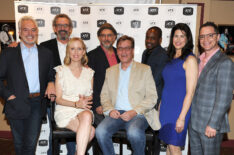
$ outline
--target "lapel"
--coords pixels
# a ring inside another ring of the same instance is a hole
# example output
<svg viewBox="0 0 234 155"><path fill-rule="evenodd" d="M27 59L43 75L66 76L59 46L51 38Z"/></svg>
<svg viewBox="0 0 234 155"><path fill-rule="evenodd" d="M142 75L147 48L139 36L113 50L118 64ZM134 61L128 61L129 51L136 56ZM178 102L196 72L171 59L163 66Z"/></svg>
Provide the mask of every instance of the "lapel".
<svg viewBox="0 0 234 155"><path fill-rule="evenodd" d="M39 76L39 80L41 84L41 81L42 77L41 79L42 74L41 76L42 72L42 62L43 56L43 52L41 52L41 48L37 45L35 46L37 46L38 54L38 62Z"/></svg>
<svg viewBox="0 0 234 155"><path fill-rule="evenodd" d="M61 65L62 63L61 59L60 58L58 46L57 40L56 37L53 41L53 47L55 48L54 52L55 50L55 58L57 62L56 64Z"/></svg>
<svg viewBox="0 0 234 155"><path fill-rule="evenodd" d="M112 80L113 78L113 83L112 87L113 85L113 90L117 91L113 94L117 94L114 96L114 100L112 101L116 101L116 98L118 94L118 90L119 82L118 84L119 78L119 70L120 64L116 65L116 67L114 66L115 69L113 73L110 74L113 76Z"/></svg>
<svg viewBox="0 0 234 155"><path fill-rule="evenodd" d="M100 50L102 52L98 53L100 54L102 59L103 59L103 65L107 67L107 68L110 67L108 60L104 51L101 46L99 46L99 50L98 51Z"/></svg>
<svg viewBox="0 0 234 155"><path fill-rule="evenodd" d="M131 68L129 81L128 92L130 92L133 85L134 85L135 81L134 82L134 77L136 77L136 70L135 72L136 68L136 63L133 59L132 64L132 68Z"/></svg>
<svg viewBox="0 0 234 155"><path fill-rule="evenodd" d="M211 68L216 64L218 59L219 59L221 52L220 50L213 56L212 57L205 66L202 71L198 79L198 81L197 86L198 84L197 88L199 85L201 80L202 81L205 77L206 79L206 74L210 69ZM199 60L200 62L200 59Z"/></svg>

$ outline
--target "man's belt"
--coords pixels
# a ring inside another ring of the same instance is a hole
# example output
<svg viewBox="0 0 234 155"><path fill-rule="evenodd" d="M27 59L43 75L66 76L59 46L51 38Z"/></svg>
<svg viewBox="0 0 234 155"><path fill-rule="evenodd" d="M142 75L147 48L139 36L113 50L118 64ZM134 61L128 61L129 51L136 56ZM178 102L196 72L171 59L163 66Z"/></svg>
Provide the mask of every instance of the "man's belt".
<svg viewBox="0 0 234 155"><path fill-rule="evenodd" d="M29 98L33 98L41 96L40 95L40 93L31 93L30 95L29 93Z"/></svg>

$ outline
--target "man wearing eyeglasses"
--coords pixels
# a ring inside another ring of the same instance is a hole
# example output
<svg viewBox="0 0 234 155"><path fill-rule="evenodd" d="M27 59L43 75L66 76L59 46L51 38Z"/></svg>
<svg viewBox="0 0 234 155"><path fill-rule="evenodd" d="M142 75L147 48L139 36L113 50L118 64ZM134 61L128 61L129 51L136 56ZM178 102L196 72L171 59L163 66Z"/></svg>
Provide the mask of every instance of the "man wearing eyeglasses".
<svg viewBox="0 0 234 155"><path fill-rule="evenodd" d="M160 123L154 107L156 103L157 99L157 94L155 85L151 70L149 66L133 61L134 53L134 38L127 36L123 36L118 39L117 44L117 54L120 60L120 63L111 67L107 69L104 83L101 94L101 102L105 116L105 119L100 123L96 129L96 137L104 155L115 155L114 149L112 141L112 135L121 129L126 130L127 138L129 141L133 150L133 155L143 155L146 153L144 152L146 143L145 131L150 124L152 129L157 130L160 128Z"/></svg>
<svg viewBox="0 0 234 155"><path fill-rule="evenodd" d="M72 21L68 15L64 14L59 14L55 16L55 17L52 24L53 24L53 30L57 37L53 39L43 42L39 45L41 45L51 50L53 54L54 60L54 65L57 66L63 64L64 64L64 60L66 53L66 47L73 29ZM68 155L74 155L75 153L75 147L76 143L72 141L73 142L67 142L67 147ZM52 139L52 135L50 135L48 155L52 154L52 142L51 144ZM48 109L48 114L50 114L50 112Z"/></svg>
<svg viewBox="0 0 234 155"><path fill-rule="evenodd" d="M219 50L218 42L220 37L217 26L213 23L207 22L200 27L199 34L199 42L201 49L203 53L199 57L200 62L199 65L199 77L196 90L193 97L192 106L191 119L189 131L190 139L190 145L191 155L220 155L220 147L224 133L229 132L230 130L228 119L228 110L232 101L232 96L234 80L234 66L232 60Z"/></svg>

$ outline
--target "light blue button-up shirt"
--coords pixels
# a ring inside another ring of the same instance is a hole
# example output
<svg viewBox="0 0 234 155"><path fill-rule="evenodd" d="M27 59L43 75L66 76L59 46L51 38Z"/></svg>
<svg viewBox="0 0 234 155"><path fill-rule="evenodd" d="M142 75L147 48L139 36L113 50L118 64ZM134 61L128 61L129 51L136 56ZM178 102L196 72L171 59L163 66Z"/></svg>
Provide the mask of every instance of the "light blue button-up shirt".
<svg viewBox="0 0 234 155"><path fill-rule="evenodd" d="M118 89L118 93L117 95L115 109L118 110L123 110L127 111L132 110L131 104L129 103L128 94L128 90L130 75L132 64L131 62L130 66L125 70L124 71L121 67L121 63L120 63L119 67L120 75L119 73Z"/></svg>
<svg viewBox="0 0 234 155"><path fill-rule="evenodd" d="M29 92L32 93L36 93L40 92L39 72L38 54L38 50L36 44L34 44L34 46L30 48L26 47L23 42L20 43L21 47L21 52L23 60L25 70L26 74L26 76L29 88Z"/></svg>

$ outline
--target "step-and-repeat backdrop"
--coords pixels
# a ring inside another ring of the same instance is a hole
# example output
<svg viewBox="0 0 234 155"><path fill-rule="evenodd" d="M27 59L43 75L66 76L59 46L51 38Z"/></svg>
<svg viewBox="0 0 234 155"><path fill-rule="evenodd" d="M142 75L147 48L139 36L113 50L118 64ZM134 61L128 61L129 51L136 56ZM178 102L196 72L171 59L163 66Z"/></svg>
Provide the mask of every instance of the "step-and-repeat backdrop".
<svg viewBox="0 0 234 155"><path fill-rule="evenodd" d="M133 37L135 40L135 54L134 59L137 61L141 61L141 57L145 47L145 34L148 28L153 26L157 26L161 28L163 33L162 38L162 47L166 47L168 46L171 28L176 24L181 22L188 24L191 29L194 39L194 45L195 43L196 20L197 10L197 5L175 4L166 5L154 4L108 4L104 5L98 4L78 4L56 3L30 2L21 1L15 1L15 18L17 22L22 16L29 15L34 17L38 23L39 33L38 43L51 39L56 37L52 28L52 23L54 16L60 13L65 13L72 19L73 27L72 37L79 37L84 40L88 50L89 51L97 47L99 43L97 36L97 31L103 23L108 22L114 26L118 33L118 37L126 34ZM37 149L37 154L46 154L48 147L48 143L49 127L48 123L42 124L42 129ZM125 155L132 153L124 146ZM64 146L62 146L61 154L66 154L66 150ZM118 145L115 143L116 152L118 149ZM18 36L18 26L16 21L17 34ZM184 151L187 151L187 144Z"/></svg>

